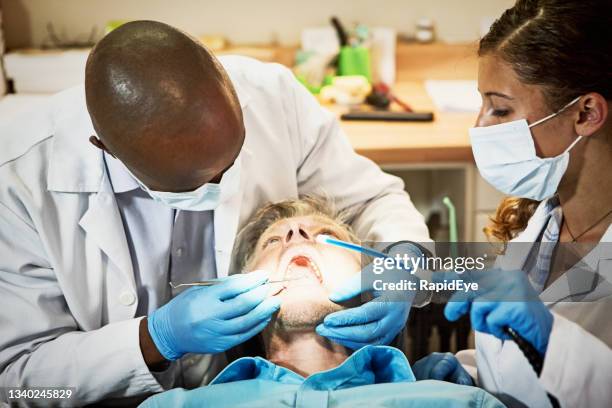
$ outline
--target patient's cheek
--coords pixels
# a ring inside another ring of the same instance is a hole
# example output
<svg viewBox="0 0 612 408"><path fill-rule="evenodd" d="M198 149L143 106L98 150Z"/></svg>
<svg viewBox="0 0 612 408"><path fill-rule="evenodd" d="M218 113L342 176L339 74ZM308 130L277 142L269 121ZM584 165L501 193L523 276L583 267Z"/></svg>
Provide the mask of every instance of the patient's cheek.
<svg viewBox="0 0 612 408"><path fill-rule="evenodd" d="M326 267L324 273L324 283L325 289L329 292L331 292L346 284L347 279L351 278L353 275L358 274L361 268L359 262L355 256L349 256L345 253L336 253L334 254L328 254L326 258Z"/></svg>

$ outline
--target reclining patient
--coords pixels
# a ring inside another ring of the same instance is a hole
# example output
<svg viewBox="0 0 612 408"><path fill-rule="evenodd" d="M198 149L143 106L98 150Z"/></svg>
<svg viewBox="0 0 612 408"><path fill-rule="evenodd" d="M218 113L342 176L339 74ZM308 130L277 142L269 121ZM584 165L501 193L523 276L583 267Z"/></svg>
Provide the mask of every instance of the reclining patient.
<svg viewBox="0 0 612 408"><path fill-rule="evenodd" d="M230 364L208 385L193 390L175 389L149 398L142 405L148 407L201 406L227 407L246 406L251 407L304 406L323 407L332 406L439 407L444 406L497 407L504 406L481 389L438 381L416 381L406 357L399 349L387 346L367 346L353 352L316 334L315 328L328 314L350 306L332 303L328 298L328 293L345 279L360 271L360 256L346 250L317 243L314 237L322 233L355 242L356 238L343 220L324 200L312 197L306 197L299 200L290 200L264 206L238 235L235 252L235 270L251 271L263 269L269 271L271 281L291 279L283 283L270 284L270 295L281 297L281 309L260 336L265 357L242 357Z"/></svg>

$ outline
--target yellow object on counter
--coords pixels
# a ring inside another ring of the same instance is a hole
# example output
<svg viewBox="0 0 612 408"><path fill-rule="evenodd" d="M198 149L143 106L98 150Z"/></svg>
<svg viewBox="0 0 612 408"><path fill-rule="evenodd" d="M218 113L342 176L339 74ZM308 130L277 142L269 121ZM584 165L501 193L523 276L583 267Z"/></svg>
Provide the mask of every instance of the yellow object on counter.
<svg viewBox="0 0 612 408"><path fill-rule="evenodd" d="M319 96L322 101L327 103L332 102L342 105L353 105L363 103L366 97L371 91L371 85L366 77L359 75L352 75L348 76L338 76L333 78L331 85L324 86L321 90Z"/></svg>

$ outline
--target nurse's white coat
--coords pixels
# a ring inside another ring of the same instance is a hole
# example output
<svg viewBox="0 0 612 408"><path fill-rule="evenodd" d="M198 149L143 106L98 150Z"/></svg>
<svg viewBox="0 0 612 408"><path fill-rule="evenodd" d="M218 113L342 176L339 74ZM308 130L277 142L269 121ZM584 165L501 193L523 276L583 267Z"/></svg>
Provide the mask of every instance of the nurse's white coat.
<svg viewBox="0 0 612 408"><path fill-rule="evenodd" d="M146 367L140 352L138 340L139 319L134 317L137 303L133 270L125 235L112 190L104 170L101 152L88 142L88 137L94 133L85 105L83 87L78 87L56 95L47 107L31 113L10 126L0 128L0 320L0 386L75 386L79 404L112 397L124 397L162 391L162 387ZM215 246L217 271L220 276L227 275L236 232L262 204L308 193L325 193L334 198L340 208L352 208L358 212L354 224L359 235L370 240L393 241L404 239L428 242L429 236L422 217L413 206L399 179L383 173L374 163L354 153L334 116L322 109L316 101L293 77L290 71L279 65L262 63L242 57L220 58L235 85L243 110L247 135L241 155L240 191L225 200L215 212Z"/></svg>
<svg viewBox="0 0 612 408"><path fill-rule="evenodd" d="M612 227L609 227L601 241L602 245L594 250L585 260L603 279L594 291L580 302L563 301L553 305L554 322L542 372L539 379L522 353L513 341L503 342L493 336L476 332L476 359L479 385L498 397L509 406L550 407L546 392L555 396L563 407L609 407L612 402L612 307L611 287L612 281ZM548 221L545 202L542 202L530 220L527 227L513 242L522 242L516 246L509 246L515 252L499 259L498 266L506 270L523 269L531 245L527 244L535 242ZM560 300L570 294L567 274L545 290L541 296L547 300ZM465 352L460 352L458 356L462 362L469 358ZM576 273L585 273L577 269Z"/></svg>

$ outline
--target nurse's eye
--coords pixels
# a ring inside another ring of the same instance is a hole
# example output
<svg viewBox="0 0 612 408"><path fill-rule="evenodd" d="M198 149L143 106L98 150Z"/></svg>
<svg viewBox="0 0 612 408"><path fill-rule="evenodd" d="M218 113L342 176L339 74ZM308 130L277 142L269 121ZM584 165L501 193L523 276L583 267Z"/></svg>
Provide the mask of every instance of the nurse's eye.
<svg viewBox="0 0 612 408"><path fill-rule="evenodd" d="M491 113L492 116L499 117L504 117L508 115L509 114L509 110L507 109L493 109Z"/></svg>
<svg viewBox="0 0 612 408"><path fill-rule="evenodd" d="M265 240L262 247L264 249L270 245L272 245L280 242L280 237L276 236L274 236Z"/></svg>

